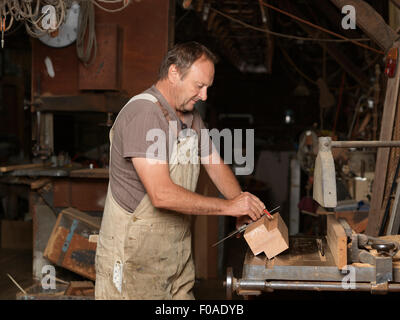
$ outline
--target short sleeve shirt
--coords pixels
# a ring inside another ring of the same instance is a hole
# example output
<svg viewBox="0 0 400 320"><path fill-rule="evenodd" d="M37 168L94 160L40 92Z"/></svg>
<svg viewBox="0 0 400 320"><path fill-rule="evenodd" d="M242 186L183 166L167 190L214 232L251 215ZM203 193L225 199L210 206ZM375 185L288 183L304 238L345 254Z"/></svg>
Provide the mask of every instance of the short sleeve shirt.
<svg viewBox="0 0 400 320"><path fill-rule="evenodd" d="M159 105L148 100L142 99L138 99L130 102L121 110L114 125L114 130L113 141L111 149L110 174L110 186L112 194L114 198L120 206L129 212L134 212L136 208L145 195L146 191L132 163L132 158L137 157L142 159L149 155L148 151L155 141L148 138L148 132L152 129L154 133L161 129L165 134L165 148L167 156L171 150L168 149L169 143L168 138L169 128L169 124ZM202 156L210 154L210 142L209 138L205 139L205 135L201 134L201 130L206 128L198 111L195 109L191 112L185 113L183 123L178 117L173 109L168 103L157 88L154 85L144 92L153 95L158 101L168 112L170 121L176 121L177 129L181 130L183 124L188 128L194 129L199 138L199 152ZM156 155L158 159L164 158L166 162L169 158L161 153Z"/></svg>

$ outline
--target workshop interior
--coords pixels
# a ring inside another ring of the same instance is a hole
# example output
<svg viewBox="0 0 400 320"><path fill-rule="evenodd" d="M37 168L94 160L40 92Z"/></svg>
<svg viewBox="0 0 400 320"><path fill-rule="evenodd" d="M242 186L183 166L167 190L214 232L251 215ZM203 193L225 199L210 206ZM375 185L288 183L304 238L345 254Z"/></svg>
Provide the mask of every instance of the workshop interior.
<svg viewBox="0 0 400 320"><path fill-rule="evenodd" d="M400 172L400 103L399 94L400 0L394 0L75 0L1 0L0 8L0 300L93 300L95 283L95 252L109 181L109 132L120 110L130 99L155 84L161 59L174 44L195 40L211 50L218 57L213 85L208 89L208 99L195 105L208 129L253 132L254 139L244 139L238 147L244 156L252 146L254 162L250 174L237 175L241 188L255 195L265 203L267 211L262 219L237 230L233 216L195 216L192 226L192 244L196 278L194 293L196 299L219 300L231 299L238 300L320 299L334 295L343 299L396 296L400 290ZM223 197L202 167L195 192L211 197ZM229 166L234 170L248 165L234 157ZM232 159L232 155L222 154L223 159Z"/></svg>

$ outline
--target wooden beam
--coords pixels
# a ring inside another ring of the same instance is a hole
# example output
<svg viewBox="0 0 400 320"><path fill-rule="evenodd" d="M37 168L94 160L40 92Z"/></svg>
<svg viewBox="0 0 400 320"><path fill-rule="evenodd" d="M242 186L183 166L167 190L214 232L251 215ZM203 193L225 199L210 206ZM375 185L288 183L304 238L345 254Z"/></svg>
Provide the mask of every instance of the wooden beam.
<svg viewBox="0 0 400 320"><path fill-rule="evenodd" d="M274 52L274 39L270 33L266 33L266 40L265 38L266 43L264 51L265 55L265 61L264 63L267 69L267 73L270 74L272 73L273 58ZM262 0L259 0L259 5L262 18L263 25L266 30L269 30L270 20L268 17L268 13L264 7L262 3Z"/></svg>
<svg viewBox="0 0 400 320"><path fill-rule="evenodd" d="M378 148L377 153L374 181L372 188L372 196L368 219L368 223L366 231L366 234L372 236L378 236L383 215L382 204L384 194L389 156L390 148ZM400 72L398 66L397 67L395 78L389 78L387 82L386 94L385 99L381 124L380 140L392 140L394 121L398 97L400 78ZM394 43L394 47L400 48L400 42L398 41Z"/></svg>
<svg viewBox="0 0 400 320"><path fill-rule="evenodd" d="M362 85L366 85L368 80L367 76L362 72L360 68L353 64L352 60L347 57L343 50L339 49L337 45L333 43L320 43L321 47L326 48L327 52L344 70L348 74L359 83Z"/></svg>
<svg viewBox="0 0 400 320"><path fill-rule="evenodd" d="M52 165L50 164L52 163L41 163L37 164L23 164L19 165L1 166L0 168L0 172L3 173L4 173L16 170L30 169L41 168Z"/></svg>
<svg viewBox="0 0 400 320"><path fill-rule="evenodd" d="M396 7L400 9L400 0L390 0Z"/></svg>
<svg viewBox="0 0 400 320"><path fill-rule="evenodd" d="M368 84L368 77L362 72L360 68L353 63L352 60L347 57L343 50L339 48L337 44L333 43L319 42L318 43L321 47L326 49L328 53L339 65L343 67L346 72L355 80L362 85ZM287 11L288 11L297 16L304 18L304 16L293 2L283 1L279 3L282 7L286 7ZM296 23L311 37L316 38L320 36L320 32L296 20Z"/></svg>
<svg viewBox="0 0 400 320"><path fill-rule="evenodd" d="M328 246L333 256L336 265L340 269L347 265L347 237L344 230L342 226L335 217L334 215L327 215L327 240Z"/></svg>
<svg viewBox="0 0 400 320"><path fill-rule="evenodd" d="M77 178L91 178L104 179L108 179L109 177L109 169L107 168L95 168L91 169L86 169L72 170L70 173L70 177Z"/></svg>
<svg viewBox="0 0 400 320"><path fill-rule="evenodd" d="M360 38L360 33L363 33L359 30L349 29L344 31L339 22L344 16L336 8L332 3L328 1L312 0L313 5L316 11L314 15L318 18L320 14L330 22L330 25L321 25L328 29L335 27L334 32L338 31L345 36L352 38ZM318 25L321 22L319 21ZM322 19L317 19L320 20Z"/></svg>
<svg viewBox="0 0 400 320"><path fill-rule="evenodd" d="M84 94L77 96L42 96L34 98L34 104L38 111L81 111L104 112L109 112L118 113L125 104L129 101L129 97L120 95L92 94Z"/></svg>
<svg viewBox="0 0 400 320"><path fill-rule="evenodd" d="M351 5L355 8L356 12L356 24L377 44L386 51L392 47L394 42L398 36L395 32L384 20L375 10L375 9L363 0L331 0L331 2L337 6L340 10L346 5Z"/></svg>

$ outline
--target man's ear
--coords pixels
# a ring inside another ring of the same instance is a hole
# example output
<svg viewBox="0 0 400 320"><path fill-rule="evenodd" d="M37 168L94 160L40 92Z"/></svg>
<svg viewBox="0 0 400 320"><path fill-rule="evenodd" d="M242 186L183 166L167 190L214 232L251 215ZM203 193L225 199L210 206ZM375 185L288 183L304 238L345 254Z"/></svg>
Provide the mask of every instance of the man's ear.
<svg viewBox="0 0 400 320"><path fill-rule="evenodd" d="M174 84L178 83L177 82L180 78L180 74L178 69L175 64L171 64L168 70L168 79Z"/></svg>

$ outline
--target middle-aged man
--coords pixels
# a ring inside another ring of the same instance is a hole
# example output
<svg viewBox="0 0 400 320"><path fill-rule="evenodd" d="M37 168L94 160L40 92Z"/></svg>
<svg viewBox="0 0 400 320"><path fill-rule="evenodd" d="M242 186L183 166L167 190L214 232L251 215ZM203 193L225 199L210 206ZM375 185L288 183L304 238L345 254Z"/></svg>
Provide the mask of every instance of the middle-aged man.
<svg viewBox="0 0 400 320"><path fill-rule="evenodd" d="M205 128L200 116L194 108L196 101L207 99L207 89L213 84L215 56L204 46L194 41L177 45L168 52L161 65L158 82L142 94L132 98L119 113L110 134L110 180L96 254L96 299L193 299L192 289L194 284L195 276L191 247L191 215L223 215L237 217L237 226L262 217L265 206L256 196L242 191L237 180L229 167L221 159L216 151L209 146L210 139L200 139L200 130ZM195 192L200 167L199 154L206 171L225 199L203 196ZM149 139L149 135L161 132L166 134L157 135L158 139ZM159 147L156 152L150 152L156 143Z"/></svg>

